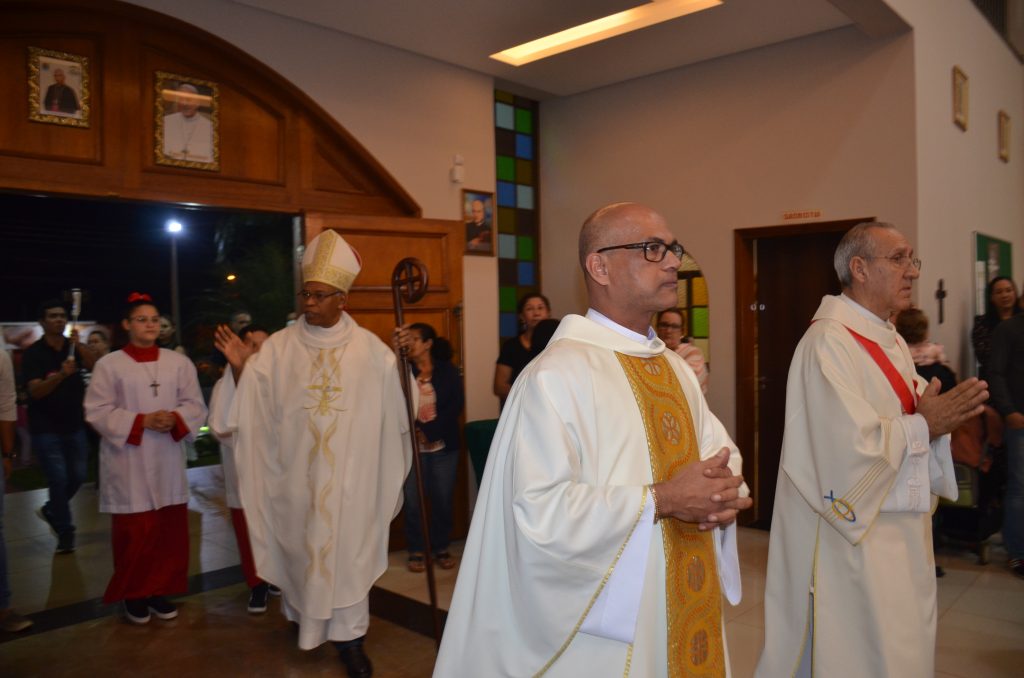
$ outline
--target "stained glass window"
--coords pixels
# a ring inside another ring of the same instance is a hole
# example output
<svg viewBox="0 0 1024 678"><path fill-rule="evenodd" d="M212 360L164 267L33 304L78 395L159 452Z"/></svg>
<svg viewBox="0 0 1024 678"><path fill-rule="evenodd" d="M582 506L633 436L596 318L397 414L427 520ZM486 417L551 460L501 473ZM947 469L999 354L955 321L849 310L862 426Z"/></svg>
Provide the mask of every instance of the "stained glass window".
<svg viewBox="0 0 1024 678"><path fill-rule="evenodd" d="M539 203L537 158L538 152L538 102L496 89L495 94L495 121L497 229L498 235L499 333L502 341L518 334L519 326L516 309L519 298L526 294L540 290L539 245Z"/></svg>

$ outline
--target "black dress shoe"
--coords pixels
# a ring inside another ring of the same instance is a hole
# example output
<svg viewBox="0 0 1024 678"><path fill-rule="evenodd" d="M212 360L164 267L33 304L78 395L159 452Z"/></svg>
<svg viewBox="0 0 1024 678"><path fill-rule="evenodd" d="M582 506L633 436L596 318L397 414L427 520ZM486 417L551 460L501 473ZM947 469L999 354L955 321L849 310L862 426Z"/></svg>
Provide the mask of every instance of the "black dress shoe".
<svg viewBox="0 0 1024 678"><path fill-rule="evenodd" d="M346 669L349 678L370 678L373 673L371 662L365 653L361 642L350 646L338 648L340 658Z"/></svg>

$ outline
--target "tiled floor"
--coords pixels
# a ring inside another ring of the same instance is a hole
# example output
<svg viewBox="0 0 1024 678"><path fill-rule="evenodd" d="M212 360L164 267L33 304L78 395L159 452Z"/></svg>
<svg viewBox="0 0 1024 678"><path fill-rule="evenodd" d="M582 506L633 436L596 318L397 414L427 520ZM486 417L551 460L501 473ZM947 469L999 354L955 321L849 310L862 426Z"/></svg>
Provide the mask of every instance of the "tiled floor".
<svg viewBox="0 0 1024 678"><path fill-rule="evenodd" d="M108 517L98 513L95 487L84 487L74 501L79 546L73 555L54 556L55 539L34 512L45 500L45 490L7 495L4 524L15 609L36 619L36 628L20 635L0 633L0 675L6 677L126 675L151 676L298 676L339 675L339 664L331 646L304 653L296 648L294 632L277 611L279 602L272 598L270 613L254 617L245 612L247 589L239 581L237 548L224 500L219 466L190 470L192 493L189 509L192 554L190 568L193 587L196 593L179 599L181 614L177 620L133 628L99 602L111 571ZM1024 583L1005 570L1005 553L995 547L990 565L980 566L972 554L951 550L941 552L938 559L948 573L939 583L937 678L992 678L1020 676L1024 660ZM429 601L425 577L407 572L404 552L395 552L377 587L393 593L371 598L372 623L366 646L379 678L430 676L434 653L434 639L409 628L430 628L421 606L409 603L416 610L417 624L395 616L394 600ZM763 600L768 534L757 530L740 529L740 548L744 598L739 606L726 608L728 642L734 678L751 677L763 640ZM439 606L448 609L457 570L436 572ZM461 543L451 549L461 556Z"/></svg>

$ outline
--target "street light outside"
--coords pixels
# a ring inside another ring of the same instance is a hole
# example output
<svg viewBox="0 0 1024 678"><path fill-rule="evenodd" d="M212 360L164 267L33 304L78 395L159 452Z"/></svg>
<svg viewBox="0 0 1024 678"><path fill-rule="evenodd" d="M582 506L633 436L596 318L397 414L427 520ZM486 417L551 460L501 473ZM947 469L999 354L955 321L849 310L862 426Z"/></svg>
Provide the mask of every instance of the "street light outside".
<svg viewBox="0 0 1024 678"><path fill-rule="evenodd" d="M183 226L178 220L170 219L166 224L166 230L170 234L171 248L171 282L172 304L172 315L175 331L175 341L178 346L182 346L179 300L178 269L177 256L177 241L179 234L183 232Z"/></svg>

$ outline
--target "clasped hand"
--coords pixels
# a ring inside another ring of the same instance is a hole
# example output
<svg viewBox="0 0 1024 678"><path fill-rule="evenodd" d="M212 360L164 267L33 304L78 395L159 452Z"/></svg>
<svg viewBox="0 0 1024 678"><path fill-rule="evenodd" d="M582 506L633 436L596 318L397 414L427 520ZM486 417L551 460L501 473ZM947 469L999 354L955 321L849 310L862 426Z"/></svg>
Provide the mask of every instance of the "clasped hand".
<svg viewBox="0 0 1024 678"><path fill-rule="evenodd" d="M163 410L144 414L143 424L144 428L159 432L168 432L176 425L176 418L174 412Z"/></svg>
<svg viewBox="0 0 1024 678"><path fill-rule="evenodd" d="M669 480L655 485L661 515L697 524L702 531L718 526L725 526L735 521L738 512L752 506L751 497L741 497L739 493L743 482L742 476L733 474L728 465L730 453L729 448L724 448L716 455L706 460L687 465Z"/></svg>
<svg viewBox="0 0 1024 678"><path fill-rule="evenodd" d="M928 425L930 438L934 439L954 430L970 418L980 415L984 410L984 402L988 400L987 382L971 377L941 395L939 393L940 383L937 378L933 378L919 400L915 411L924 417Z"/></svg>

